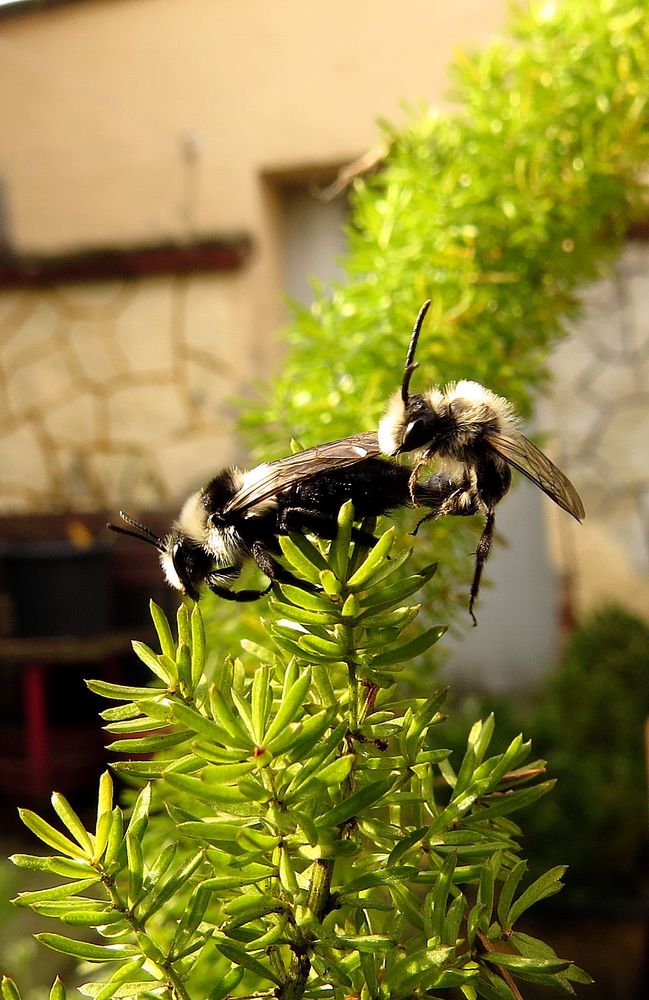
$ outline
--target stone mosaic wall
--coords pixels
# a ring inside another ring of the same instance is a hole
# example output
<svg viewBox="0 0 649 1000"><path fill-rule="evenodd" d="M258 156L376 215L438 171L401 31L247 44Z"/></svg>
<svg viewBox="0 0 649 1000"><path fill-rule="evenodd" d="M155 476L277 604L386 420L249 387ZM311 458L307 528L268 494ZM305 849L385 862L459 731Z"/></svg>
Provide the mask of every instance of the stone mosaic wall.
<svg viewBox="0 0 649 1000"><path fill-rule="evenodd" d="M119 504L136 509L170 505L206 470L234 460L233 413L227 401L250 373L250 348L239 332L249 327L243 311L240 274L143 278L0 292L0 513L113 508Z"/></svg>
<svg viewBox="0 0 649 1000"><path fill-rule="evenodd" d="M615 598L645 615L649 615L649 243L632 240L607 277L587 289L582 296L584 312L551 358L554 386L551 398L541 408L539 426L556 428L557 457L578 486L588 513L581 528L552 511L553 542L557 560L563 567L577 610Z"/></svg>

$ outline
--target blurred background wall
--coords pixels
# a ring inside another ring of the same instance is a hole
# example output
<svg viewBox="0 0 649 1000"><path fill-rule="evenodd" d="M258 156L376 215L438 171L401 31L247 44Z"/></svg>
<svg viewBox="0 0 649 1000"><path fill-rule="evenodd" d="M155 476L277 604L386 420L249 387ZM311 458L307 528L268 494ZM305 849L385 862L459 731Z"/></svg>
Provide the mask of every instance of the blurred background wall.
<svg viewBox="0 0 649 1000"><path fill-rule="evenodd" d="M95 506L169 504L208 469L244 456L233 438L234 414L225 400L259 378L268 378L280 359L275 334L286 315L282 292L303 293L312 274L326 281L343 240L344 199L327 204L308 193L379 141L378 116L399 120L403 99L442 103L448 86L445 70L455 45L484 41L501 24L505 2L467 0L450 6L421 0L408 4L333 1L323 13L297 0L89 0L64 4L10 4L0 24L0 125L4 138L0 179L3 203L1 240L6 261L0 297L0 418L2 476L0 510L17 512Z"/></svg>
<svg viewBox="0 0 649 1000"><path fill-rule="evenodd" d="M480 46L500 30L507 9L504 0L330 2L322 12L298 0L85 0L52 4L25 2L0 6L0 127L4 142L0 166L0 513L10 518L119 508L167 511L219 466L247 458L236 432L236 396L245 396L282 363L276 333L286 317L285 291L308 303L310 275L325 282L336 275L336 257L343 249L344 197L326 202L316 195L343 167L380 143L379 117L399 122L404 101L447 106L447 66L455 47ZM589 513L584 527L574 525L532 488L520 487L500 509L499 536L489 575L500 585L483 594L480 634L462 638L462 661L469 672L479 668L497 684L507 684L512 661L524 661L532 674L555 657L562 621L612 597L644 613L649 605L649 476L643 461L649 427L647 403L649 252L640 232L610 277L586 293L586 314L554 357L555 391L540 402L536 429L551 433L547 450L577 482Z"/></svg>

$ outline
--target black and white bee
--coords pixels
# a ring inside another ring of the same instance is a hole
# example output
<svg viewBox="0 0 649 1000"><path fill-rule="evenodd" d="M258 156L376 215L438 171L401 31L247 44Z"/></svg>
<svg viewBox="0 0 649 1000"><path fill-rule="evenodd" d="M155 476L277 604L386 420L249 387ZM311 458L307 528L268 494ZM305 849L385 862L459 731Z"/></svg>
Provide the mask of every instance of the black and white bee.
<svg viewBox="0 0 649 1000"><path fill-rule="evenodd" d="M376 517L396 508L417 505L436 509L447 500L447 483L436 475L411 487L409 470L381 457L376 432L365 432L308 449L274 462L265 463L247 471L228 466L187 499L169 533L163 538L121 510L119 515L128 527L108 524L111 529L149 543L158 549L164 574L169 585L198 601L202 583L222 599L239 602L256 600L268 593L274 581L306 586L275 559L281 550L277 537L292 532L309 532L324 538L335 538L338 512L343 503L351 499L357 520ZM271 581L264 590L232 590L246 562L252 559ZM376 539L362 528L353 527L353 539L371 544Z"/></svg>
<svg viewBox="0 0 649 1000"><path fill-rule="evenodd" d="M422 307L416 320L407 354L401 387L392 398L378 428L379 445L384 454L394 456L413 451L417 457L411 481L413 503L417 503L415 488L421 467L436 459L439 491L447 497L420 522L446 515L485 515L485 524L476 551L476 563L470 594L469 610L475 624L474 606L479 590L483 568L491 549L495 520L495 507L508 491L511 483L511 468L516 469L539 487L549 498L580 522L585 516L583 504L573 484L545 454L521 433L519 420L510 402L474 381L464 380L442 387L435 386L424 394L409 394L410 381L417 366L414 357L423 321L430 305L428 300Z"/></svg>

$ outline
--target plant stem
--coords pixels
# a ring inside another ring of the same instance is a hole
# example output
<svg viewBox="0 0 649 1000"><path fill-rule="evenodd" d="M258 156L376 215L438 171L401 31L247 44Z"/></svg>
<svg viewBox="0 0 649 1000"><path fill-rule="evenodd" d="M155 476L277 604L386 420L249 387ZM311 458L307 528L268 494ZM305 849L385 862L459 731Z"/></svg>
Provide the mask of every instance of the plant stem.
<svg viewBox="0 0 649 1000"><path fill-rule="evenodd" d="M354 734L358 727L358 683L355 665L352 661L348 661L348 681L349 703L349 731Z"/></svg>
<svg viewBox="0 0 649 1000"><path fill-rule="evenodd" d="M184 985L181 980L172 969L166 967L165 971L168 979L173 991L176 1000L191 1000L191 996L186 990Z"/></svg>
<svg viewBox="0 0 649 1000"><path fill-rule="evenodd" d="M320 922L325 916L330 896L330 891L334 867L334 858L317 860L314 864L314 868L307 905Z"/></svg>
<svg viewBox="0 0 649 1000"><path fill-rule="evenodd" d="M335 858L321 858L314 862L308 899L308 907L316 919L321 922L326 914L329 904L335 862ZM288 979L278 994L279 1000L298 1000L303 995L311 969L311 963L308 953L308 943L303 946L293 945L292 961ZM358 727L359 713L359 688L355 664L350 654L346 663L348 670L348 734L355 733ZM352 627L345 627L345 647L351 653L354 647L354 632ZM351 773L344 783L344 795L349 795L355 786ZM343 836L340 829L338 836ZM348 736L347 742L352 743Z"/></svg>

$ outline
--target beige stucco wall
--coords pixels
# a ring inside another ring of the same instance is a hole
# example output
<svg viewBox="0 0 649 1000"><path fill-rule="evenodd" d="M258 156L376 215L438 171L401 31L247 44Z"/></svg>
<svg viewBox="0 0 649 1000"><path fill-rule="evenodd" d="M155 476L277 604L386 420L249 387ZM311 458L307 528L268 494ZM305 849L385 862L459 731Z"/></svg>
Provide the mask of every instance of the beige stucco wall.
<svg viewBox="0 0 649 1000"><path fill-rule="evenodd" d="M326 5L290 0L91 0L4 20L0 24L0 134L4 135L2 166L13 236L18 249L42 251L183 236L196 232L260 231L264 209L259 179L264 172L348 162L378 141L377 118L402 119L402 102L442 102L449 85L446 69L455 47L483 42L502 26L506 0L330 0Z"/></svg>

